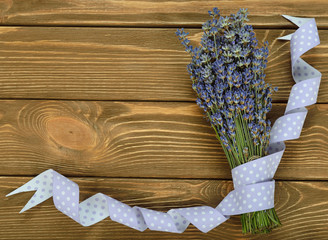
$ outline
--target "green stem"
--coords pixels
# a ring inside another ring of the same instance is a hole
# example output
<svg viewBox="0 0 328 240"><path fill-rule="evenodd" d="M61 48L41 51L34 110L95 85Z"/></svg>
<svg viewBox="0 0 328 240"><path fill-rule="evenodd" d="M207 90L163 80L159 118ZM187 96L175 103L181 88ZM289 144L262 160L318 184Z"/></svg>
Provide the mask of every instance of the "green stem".
<svg viewBox="0 0 328 240"><path fill-rule="evenodd" d="M271 209L254 212L250 213L246 213L241 215L242 228L242 232L246 234L247 233L257 234L258 233L267 233L271 232L274 228L281 226L281 223L278 217L274 208L271 208Z"/></svg>
<svg viewBox="0 0 328 240"><path fill-rule="evenodd" d="M262 158L263 154L263 147L266 147L261 144L254 146L251 135L248 125L247 121L243 119L241 111L240 111L235 119L236 127L235 132L236 144L234 144L230 138L227 138L229 146L231 150L228 150L224 145L221 140L218 130L220 130L220 125L216 126L211 124L222 147L227 157L229 164L232 169L241 164L252 160L256 155ZM274 208L265 210L242 214L241 216L242 230L243 233L250 233L254 234L259 233L268 233L273 229L281 225L280 221L276 213ZM210 114L219 111L217 106L211 107L211 113L207 111L207 115L210 119ZM243 149L248 146L249 152L249 156L247 157L243 155Z"/></svg>

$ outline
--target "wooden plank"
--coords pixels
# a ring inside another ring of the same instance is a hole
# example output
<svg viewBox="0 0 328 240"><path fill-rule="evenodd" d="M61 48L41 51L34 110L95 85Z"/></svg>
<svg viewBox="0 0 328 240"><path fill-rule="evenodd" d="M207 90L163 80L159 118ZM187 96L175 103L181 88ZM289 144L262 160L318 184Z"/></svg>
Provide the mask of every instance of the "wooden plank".
<svg viewBox="0 0 328 240"><path fill-rule="evenodd" d="M152 231L147 230L143 233L107 219L90 227L83 227L78 224L55 209L51 199L22 214L17 214L33 194L25 193L7 198L0 198L0 239L119 239L202 239L206 240L219 239L263 239L278 240L285 239L289 240L312 239L321 240L328 238L328 203L327 199L328 191L328 182L287 182L276 182L275 204L277 212L282 222L283 226L266 235L245 236L241 234L241 228L239 216L234 216L224 223L206 234L202 233L191 224L183 234L176 234ZM78 183L81 191L80 200L82 201L96 193L101 192L132 206L138 206L160 211L166 211L172 208L188 207L206 205L215 207L233 187L231 181L203 180L125 179L77 178L71 179ZM3 196L30 179L25 177L0 177L0 192Z"/></svg>
<svg viewBox="0 0 328 240"><path fill-rule="evenodd" d="M202 116L202 112L195 103L135 102L96 102L74 101L1 100L0 104L1 108L0 131L0 141L1 161L0 175L35 175L49 168L53 168L69 176L141 177L170 178L216 178L231 179L229 168L224 154L218 142L212 129ZM277 172L276 179L328 179L328 149L326 145L328 138L328 124L327 120L328 110L328 104L319 104L311 107L300 139L287 142L287 149ZM284 113L285 104L274 104L273 109L269 118L273 121Z"/></svg>
<svg viewBox="0 0 328 240"><path fill-rule="evenodd" d="M282 14L304 17L315 17L320 27L328 27L328 14L326 10L328 6L327 0L314 0L310 3L306 0L298 0L297 2L290 0L272 0L269 2L264 2L260 0L236 1L222 1L218 2L213 0L194 1L152 0L133 1L125 0L100 0L96 1L74 0L61 1L59 0L48 1L18 0L2 0L0 7L1 21L3 25L55 25L114 26L178 26L182 25L187 26L200 26L208 17L207 12L215 6L220 8L222 15L229 15L237 12L239 8L248 8L250 12L250 21L257 27L296 27L281 17Z"/></svg>
<svg viewBox="0 0 328 240"><path fill-rule="evenodd" d="M1 40L0 45L0 98L88 99L93 100L144 100L167 101L194 101L195 97L187 71L186 66L190 60L174 33L175 29L130 29L84 28L0 27ZM276 102L286 102L293 82L290 70L290 63L289 42L276 40L277 37L282 36L291 32L283 30L257 30L256 33L260 41L267 39L270 43L270 54L267 72L267 81L279 87L280 91L273 97ZM318 98L319 102L328 103L328 31L322 30L320 34L322 43L305 55L304 59L322 72L323 76L321 88ZM202 33L198 30L191 30L191 39L195 45L199 43Z"/></svg>

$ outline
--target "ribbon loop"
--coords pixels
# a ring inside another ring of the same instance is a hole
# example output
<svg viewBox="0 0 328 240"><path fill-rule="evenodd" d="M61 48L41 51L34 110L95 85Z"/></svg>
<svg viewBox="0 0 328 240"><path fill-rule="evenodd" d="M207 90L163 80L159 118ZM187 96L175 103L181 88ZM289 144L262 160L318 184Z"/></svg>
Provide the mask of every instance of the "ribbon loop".
<svg viewBox="0 0 328 240"><path fill-rule="evenodd" d="M244 214L242 213L253 212L273 208L274 206L274 186L275 181L272 179L277 169L284 151L284 149L271 154L243 164L232 169L232 176L235 189L229 193L217 207L216 209L222 212L226 216Z"/></svg>
<svg viewBox="0 0 328 240"><path fill-rule="evenodd" d="M275 180L270 181L262 182L243 186L231 191L217 207L223 214L229 216L233 215L237 215L245 213L259 211L274 208L274 194L275 184L274 186Z"/></svg>
<svg viewBox="0 0 328 240"><path fill-rule="evenodd" d="M279 151L274 153L254 160L243 164L236 167L231 171L233 180L234 188L236 189L242 186L247 185L253 184L266 181L270 181L273 177L277 169L281 159L284 151Z"/></svg>

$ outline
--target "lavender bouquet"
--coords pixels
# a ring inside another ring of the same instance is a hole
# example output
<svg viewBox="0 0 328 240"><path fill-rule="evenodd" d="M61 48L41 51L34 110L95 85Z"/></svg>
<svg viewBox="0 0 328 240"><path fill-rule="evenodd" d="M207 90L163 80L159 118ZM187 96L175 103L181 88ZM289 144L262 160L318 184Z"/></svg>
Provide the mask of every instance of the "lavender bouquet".
<svg viewBox="0 0 328 240"><path fill-rule="evenodd" d="M264 156L268 154L267 150L270 136L271 122L267 118L267 113L272 109L272 93L278 90L264 81L265 76L264 71L267 62L268 52L268 42L264 43L262 47L258 47L258 41L251 25L247 25L247 9L240 9L237 14L232 14L228 17L220 16L218 8L214 8L209 14L212 18L204 23L202 27L204 33L199 47L192 47L183 29L178 29L176 33L192 59L187 68L192 81L192 87L197 94L197 104L201 107L214 130L217 138L220 142L229 162L231 169L242 164ZM243 233L267 233L281 224L274 208L271 209L242 214L241 219Z"/></svg>

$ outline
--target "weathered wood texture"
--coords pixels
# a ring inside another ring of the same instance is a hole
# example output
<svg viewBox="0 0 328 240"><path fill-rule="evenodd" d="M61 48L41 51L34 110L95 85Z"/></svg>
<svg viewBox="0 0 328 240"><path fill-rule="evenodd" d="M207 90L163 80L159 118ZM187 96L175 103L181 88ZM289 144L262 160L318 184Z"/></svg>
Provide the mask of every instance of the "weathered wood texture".
<svg viewBox="0 0 328 240"><path fill-rule="evenodd" d="M51 199L22 214L17 214L32 195L32 193L25 193L6 199L0 199L0 239L128 239L202 239L206 240L221 239L235 239L306 240L312 239L319 240L327 240L328 230L328 182L290 182L276 182L275 204L277 212L283 224L280 228L267 235L243 236L240 231L241 227L239 217L233 217L218 227L206 234L202 233L193 226L189 226L184 234L174 234L147 230L142 233L107 219L91 227L83 227L78 224L55 209ZM215 207L233 187L231 181L203 180L171 180L129 179L71 178L79 184L81 192L81 201L96 193L101 192L132 206L138 206L160 211L166 211L172 208L206 205ZM4 195L30 179L23 177L0 177L0 194Z"/></svg>
<svg viewBox="0 0 328 240"><path fill-rule="evenodd" d="M169 29L73 28L15 27L0 27L0 98L7 98L90 99L97 100L131 100L194 101L195 95L192 90L186 66L190 60L174 33L175 29ZM279 87L280 91L273 97L275 101L286 102L291 88L294 83L290 71L290 61L289 42L275 39L291 32L283 30L256 30L257 37L261 41L268 40L270 44L270 53L267 71L267 82ZM323 76L318 102L328 103L328 30L320 31L321 44L303 56L306 61L322 72ZM194 44L198 44L201 37L201 30L191 30L191 38Z"/></svg>
<svg viewBox="0 0 328 240"><path fill-rule="evenodd" d="M46 1L24 0L0 0L0 10L1 24L6 25L55 25L112 26L187 26L200 26L208 17L207 11L215 6L219 7L223 15L228 15L237 12L239 8L248 8L250 12L250 23L257 27L263 27L267 28L274 27L296 27L280 16L283 14L306 17L315 17L319 26L328 28L328 12L327 14L328 2L325 0L300 0L296 1L286 0L275 0L265 1L259 0L237 1L223 1L205 0L191 1L185 0L181 1L145 0L140 1L120 0L99 0L95 1L79 0L68 0L64 1L60 0Z"/></svg>
<svg viewBox="0 0 328 240"><path fill-rule="evenodd" d="M109 0L89 1L85 0L49 1L21 0L0 0L0 100L0 196L0 239L209 239L328 240L328 123L327 119L328 111L328 2L323 0L292 0L205 1ZM317 104L311 107L300 138L286 143L287 149L274 179L291 181L276 181L275 205L283 226L268 235L242 236L239 217L233 217L216 229L204 234L191 225L183 235L149 231L142 233L106 219L92 227L85 228L57 211L50 200L21 215L17 214L32 194L27 193L5 198L4 196L44 170L52 168L71 178L80 185L81 201L96 193L101 192L129 204L164 211L172 208L202 205L216 206L232 189L232 183L221 179L231 179L228 164L211 128L194 102L195 98L186 69L189 59L174 33L176 27L192 27L190 37L194 45L198 44L201 37L200 25L208 18L207 11L217 5L224 15L236 12L241 7L247 7L250 12L250 22L256 28L256 35L260 41L269 40L270 52L266 81L280 88L273 98L275 103L269 118L274 120L283 114L291 87L294 83L291 77L289 43L276 38L295 31L296 26L283 18L281 14L308 17L315 17L320 31L321 44L304 55L306 61L322 72L323 76Z"/></svg>
<svg viewBox="0 0 328 240"><path fill-rule="evenodd" d="M48 101L30 100L1 100L0 136L0 149L2 153L0 159L2 166L0 170L0 175L35 175L49 168L55 168L63 174L70 176L142 177L167 178L219 178L230 179L231 177L226 158L215 136L214 132L202 116L202 112L195 103L135 102ZM328 149L325 145L328 140L328 104L320 104L311 107L303 129L301 138L287 143L287 148L275 179L328 179ZM283 114L286 104L274 104L270 119L274 120Z"/></svg>

